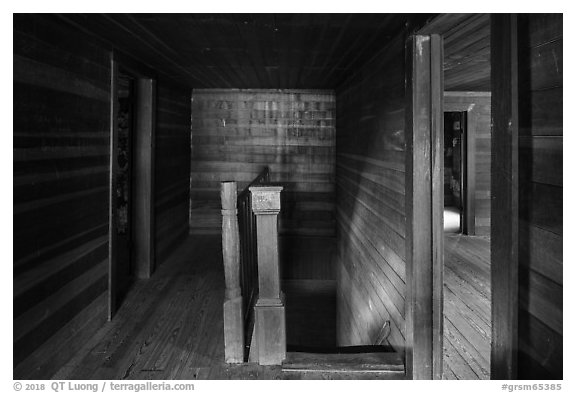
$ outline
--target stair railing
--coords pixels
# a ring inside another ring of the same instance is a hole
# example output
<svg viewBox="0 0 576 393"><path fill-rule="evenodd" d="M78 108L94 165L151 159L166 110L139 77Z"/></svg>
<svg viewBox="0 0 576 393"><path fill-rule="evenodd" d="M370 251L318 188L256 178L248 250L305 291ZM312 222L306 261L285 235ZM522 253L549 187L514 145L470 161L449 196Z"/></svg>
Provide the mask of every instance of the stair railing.
<svg viewBox="0 0 576 393"><path fill-rule="evenodd" d="M258 282L256 217L252 210L252 201L249 187L270 182L270 168L266 167L245 189L238 194L236 181L221 182L222 222L222 241L224 266L226 286L224 307L224 327L225 359L226 363L243 363L247 358L247 347L244 343L250 343L254 322L254 307L258 294Z"/></svg>

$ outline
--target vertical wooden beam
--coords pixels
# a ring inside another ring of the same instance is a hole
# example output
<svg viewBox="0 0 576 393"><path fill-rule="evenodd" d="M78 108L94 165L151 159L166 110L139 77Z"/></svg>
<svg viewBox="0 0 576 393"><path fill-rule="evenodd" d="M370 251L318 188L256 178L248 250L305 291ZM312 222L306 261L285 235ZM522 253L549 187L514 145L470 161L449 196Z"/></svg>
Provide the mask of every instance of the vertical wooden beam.
<svg viewBox="0 0 576 393"><path fill-rule="evenodd" d="M117 301L117 270L116 229L117 222L116 215L116 197L115 193L116 187L116 168L118 144L117 129L118 108L117 95L119 67L112 51L110 57L111 72L110 91L110 141L109 145L110 149L109 172L109 214L108 237L109 241L108 246L108 320L111 321L116 311Z"/></svg>
<svg viewBox="0 0 576 393"><path fill-rule="evenodd" d="M226 288L225 291L225 301L223 306L224 318L224 329L225 361L228 363L242 363L244 360L244 339L243 316L243 306L240 283L240 247L239 232L237 214L237 186L235 181L221 182L222 224L222 244L224 268Z"/></svg>
<svg viewBox="0 0 576 393"><path fill-rule="evenodd" d="M136 83L136 130L133 134L133 235L133 249L134 271L137 278L149 278L155 269L154 232L154 164L155 130L155 81L151 79L137 78Z"/></svg>
<svg viewBox="0 0 576 393"><path fill-rule="evenodd" d="M253 212L256 216L258 274L259 296L255 306L255 329L254 333L258 354L257 358L260 365L280 365L286 356L286 324L285 319L284 296L280 288L280 271L278 249L278 223L277 218L280 211L280 193L283 188L278 186L254 186L249 188L251 195Z"/></svg>
<svg viewBox="0 0 576 393"><path fill-rule="evenodd" d="M443 365L443 278L444 252L444 164L443 160L444 132L444 126L443 93L444 89L443 80L443 41L441 35L434 34L430 36L431 101L431 167L432 177L431 181L432 191L431 201L432 209L432 270L433 278L432 282L433 322L433 379L442 379Z"/></svg>
<svg viewBox="0 0 576 393"><path fill-rule="evenodd" d="M476 190L476 120L477 115L475 110L469 109L463 115L463 132L464 143L462 144L465 149L465 161L464 165L465 169L464 174L465 177L463 187L464 192L463 197L465 204L463 214L463 233L470 236L475 235L475 222L476 214L475 210Z"/></svg>
<svg viewBox="0 0 576 393"><path fill-rule="evenodd" d="M442 378L442 331L443 227L443 170L442 166L443 124L442 39L437 35L426 36L418 35L409 38L407 46L407 99L406 124L406 218L407 222L406 251L406 359L407 377L415 379L425 379Z"/></svg>
<svg viewBox="0 0 576 393"><path fill-rule="evenodd" d="M518 328L518 125L518 77L517 16L509 14L491 14L491 81L492 89L491 112L492 121L491 208L491 261L492 317L491 379L517 379Z"/></svg>

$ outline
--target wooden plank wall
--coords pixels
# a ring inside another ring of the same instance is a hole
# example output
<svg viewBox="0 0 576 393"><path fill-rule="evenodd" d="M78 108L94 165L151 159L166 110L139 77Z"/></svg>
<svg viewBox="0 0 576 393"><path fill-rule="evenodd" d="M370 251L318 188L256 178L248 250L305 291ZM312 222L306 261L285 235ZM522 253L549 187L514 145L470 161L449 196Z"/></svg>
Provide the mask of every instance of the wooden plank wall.
<svg viewBox="0 0 576 393"><path fill-rule="evenodd" d="M563 182L563 62L562 14L520 14L518 18L519 86L519 243L519 309L518 313L519 347L518 378L562 378L563 310L563 264L562 260L563 218L562 186Z"/></svg>
<svg viewBox="0 0 576 393"><path fill-rule="evenodd" d="M221 233L219 182L226 180L236 180L240 191L267 165L271 168L271 182L280 182L284 187L282 194L282 211L279 218L281 234L325 236L333 236L335 231L334 202L335 126L335 98L333 92L316 90L194 89L192 101L192 139L190 225L191 233Z"/></svg>
<svg viewBox="0 0 576 393"><path fill-rule="evenodd" d="M418 34L442 34L444 45L444 91L490 91L490 14L443 13L439 14L419 30Z"/></svg>
<svg viewBox="0 0 576 393"><path fill-rule="evenodd" d="M66 362L106 320L106 308L108 264L108 219L110 116L110 48L64 24L53 16L14 14L14 164L14 295L14 378L45 379ZM160 80L158 84L156 154L156 224L157 260L161 262L188 231L188 221L190 142L190 91Z"/></svg>
<svg viewBox="0 0 576 393"><path fill-rule="evenodd" d="M337 90L337 167L336 171L337 205L337 337L339 345L363 345L372 344L384 323L390 321L391 332L388 338L391 345L398 351L403 351L405 343L405 232L406 228L405 215L405 64L404 36L400 36L384 49Z"/></svg>
<svg viewBox="0 0 576 393"><path fill-rule="evenodd" d="M14 14L14 159L14 363L16 367L27 357L34 355L28 365L39 366L43 354L33 351L61 329L66 328L65 339L59 347L52 347L43 360L57 363L74 350L77 342L81 342L106 321L105 294L107 286L108 257L109 103L110 67L109 52L91 43L89 39L56 23L49 17ZM15 367L14 378L27 377L32 367L24 367L25 371Z"/></svg>
<svg viewBox="0 0 576 393"><path fill-rule="evenodd" d="M174 85L160 78L158 85L156 128L155 186L156 261L161 263L189 233L188 219L189 201L190 197L189 178L191 147L190 148L191 89L181 86Z"/></svg>
<svg viewBox="0 0 576 393"><path fill-rule="evenodd" d="M446 92L444 98L445 111L450 111L456 108L466 107L471 108L468 112L468 133L475 138L475 211L474 215L475 221L475 235L490 236L490 196L491 131L491 101L489 93L462 92Z"/></svg>

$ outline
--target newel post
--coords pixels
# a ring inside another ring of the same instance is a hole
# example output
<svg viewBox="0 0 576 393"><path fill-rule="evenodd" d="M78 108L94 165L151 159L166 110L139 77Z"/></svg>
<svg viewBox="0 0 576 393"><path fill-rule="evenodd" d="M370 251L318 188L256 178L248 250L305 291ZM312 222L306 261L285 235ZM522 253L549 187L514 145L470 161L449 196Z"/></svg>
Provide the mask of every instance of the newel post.
<svg viewBox="0 0 576 393"><path fill-rule="evenodd" d="M280 270L278 252L278 238L277 217L280 210L280 193L283 187L277 186L254 186L249 188L252 200L252 208L256 218L258 269L259 296L255 306L255 339L258 363L262 365L280 365L286 356L286 325L285 318L284 297L280 287Z"/></svg>
<svg viewBox="0 0 576 393"><path fill-rule="evenodd" d="M242 363L244 360L244 341L242 300L240 282L240 259L239 232L237 214L237 187L236 182L230 181L221 183L222 223L222 245L225 279L226 286L225 293L225 299L223 307L224 319L225 362L229 363Z"/></svg>

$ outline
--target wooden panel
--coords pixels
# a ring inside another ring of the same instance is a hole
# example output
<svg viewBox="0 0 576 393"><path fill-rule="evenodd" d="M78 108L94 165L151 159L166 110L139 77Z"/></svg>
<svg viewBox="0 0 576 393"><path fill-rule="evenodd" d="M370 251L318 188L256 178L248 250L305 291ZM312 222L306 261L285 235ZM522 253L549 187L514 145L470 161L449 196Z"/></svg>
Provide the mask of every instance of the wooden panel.
<svg viewBox="0 0 576 393"><path fill-rule="evenodd" d="M47 379L54 375L65 364L80 351L87 341L93 337L102 325L102 321L106 320L107 316L107 294L103 293L90 304L82 310L56 333L52 336L41 346L32 352L32 354L17 366L15 366L13 371L14 379Z"/></svg>
<svg viewBox="0 0 576 393"><path fill-rule="evenodd" d="M516 15L491 15L492 101L492 152L491 189L493 197L491 208L492 216L498 218L491 225L492 307L492 323L491 379L517 379L518 319L518 175L518 78L517 19Z"/></svg>
<svg viewBox="0 0 576 393"><path fill-rule="evenodd" d="M314 279L323 280L335 280L335 237L305 236L290 236L286 235L279 238L279 249L281 264L281 276L285 279L301 279L310 280Z"/></svg>
<svg viewBox="0 0 576 393"><path fill-rule="evenodd" d="M266 165L270 167L271 181L281 183L284 187L282 198L282 210L279 217L281 234L296 235L316 235L333 236L334 230L335 99L333 93L326 91L300 90L233 90L202 89L193 91L192 110L192 140L190 226L193 233L220 233L218 193L219 182L227 180L237 181L239 189L243 189Z"/></svg>
<svg viewBox="0 0 576 393"><path fill-rule="evenodd" d="M519 107L520 129L519 148L520 196L519 203L520 229L519 233L520 269L518 274L519 288L519 315L518 378L562 379L562 351L563 309L562 294L563 282L562 265L563 203L562 196L563 182L562 159L563 155L562 108L563 79L562 64L562 14L523 14L518 17L519 85Z"/></svg>
<svg viewBox="0 0 576 393"><path fill-rule="evenodd" d="M133 239L133 257L135 261L135 275L139 278L149 278L155 269L154 212L154 171L155 163L154 156L155 146L156 84L154 79L137 79L136 98L137 132L133 135L133 139L135 156L133 160L134 174L133 187L135 191L133 214L134 218L133 225L135 229Z"/></svg>
<svg viewBox="0 0 576 393"><path fill-rule="evenodd" d="M352 72L371 58L407 25L422 25L431 14L282 14L94 14L90 15L74 14L60 15L62 19L113 43L115 47L133 54L143 62L177 79L180 84L201 88L333 88L343 82Z"/></svg>
<svg viewBox="0 0 576 393"><path fill-rule="evenodd" d="M443 139L442 40L439 35L414 35L407 40L406 72L407 89L406 96L406 292L406 361L407 377L415 379L442 379L443 305L443 218L443 171L441 146Z"/></svg>
<svg viewBox="0 0 576 393"><path fill-rule="evenodd" d="M420 30L418 34L429 34L433 33L442 35L444 40L444 87L446 91L490 91L490 21L489 14L468 14L452 13L450 14L439 14L430 21Z"/></svg>
<svg viewBox="0 0 576 393"><path fill-rule="evenodd" d="M523 14L518 17L519 75L519 105L520 131L519 151L520 193L519 207L520 221L519 244L520 265L519 276L519 333L518 378L562 379L563 306L562 295L563 282L562 265L563 213L563 172L562 167L563 147L562 128L563 64L562 14Z"/></svg>
<svg viewBox="0 0 576 393"><path fill-rule="evenodd" d="M45 370L61 366L86 338L86 333L92 332L105 322L103 296L106 286L108 198L109 114L109 53L85 37L54 21L52 16L14 15L14 251L14 373L17 378L41 378ZM66 346L54 346L53 337L65 335Z"/></svg>
<svg viewBox="0 0 576 393"><path fill-rule="evenodd" d="M474 175L474 184L469 186L475 190L474 201L474 223L475 235L490 236L490 177L491 139L490 110L491 104L490 93L458 92L446 92L444 98L444 111L466 111L468 114L467 130L469 137L474 138L474 163L472 168Z"/></svg>
<svg viewBox="0 0 576 393"><path fill-rule="evenodd" d="M518 53L507 51L507 56L513 55L512 60L517 62L518 97L499 97L500 102L511 101L518 109L519 139L513 144L518 153L518 209L513 212L518 230L517 244L508 240L493 249L493 270L495 299L494 306L501 311L503 302L498 300L506 297L501 288L511 288L510 280L498 281L505 274L517 281L518 289L513 299L511 313L506 317L498 313L494 313L494 323L499 324L493 332L497 334L492 354L500 353L502 345L514 351L515 336L504 339L503 331L510 331L509 325L500 325L502 320L513 321L518 318L518 355L507 362L514 368L517 363L517 378L562 379L562 366L563 304L562 299L563 278L562 269L563 206L562 137L562 15L522 14L517 17L518 23L510 25L508 35L501 33L493 38L500 43L503 36L510 36L512 45L517 45ZM510 263L510 255L506 256L505 272L499 266L499 259L495 253L504 250L518 258L518 267ZM494 159L495 166L506 168L503 163L515 163L516 157L513 151ZM501 358L493 356L494 370L502 369ZM499 132L499 122L493 129L493 137L504 138L504 134ZM501 91L502 86L495 85L493 92ZM497 187L494 177L497 172L493 172L492 186ZM493 213L501 217L500 211L493 208ZM497 373L501 377L509 377L510 374ZM497 233L492 231L493 243ZM500 233L498 243L505 233ZM502 142L492 145L497 148ZM495 194L494 202L500 198ZM517 76L513 72L512 81ZM511 19L506 15L503 20ZM495 121L499 118L493 114Z"/></svg>
<svg viewBox="0 0 576 393"><path fill-rule="evenodd" d="M106 320L102 311L106 281L109 174L110 70L110 48L101 42L86 36L64 23L55 16L15 15L14 80L14 314L17 333L14 337L14 359L18 375L40 377L67 361L79 344ZM188 213L190 91L174 88L160 80L158 95L157 176L156 205L158 256L165 256L188 231ZM51 356L41 357L50 350L58 353L54 364L49 364ZM58 337L67 339L66 348L56 343Z"/></svg>
<svg viewBox="0 0 576 393"><path fill-rule="evenodd" d="M405 188L404 171L404 35L397 37L366 65L358 70L337 91L337 162L336 173L337 195L337 258L336 262L337 284L337 339L340 346L373 344L385 323L391 327L387 341L396 351L403 352L405 345L405 213L404 192Z"/></svg>
<svg viewBox="0 0 576 393"><path fill-rule="evenodd" d="M563 366L563 341L562 334L554 331L544 322L535 317L523 309L519 311L519 324L524 327L525 332L519 339L519 366L530 379L561 379L558 375Z"/></svg>
<svg viewBox="0 0 576 393"><path fill-rule="evenodd" d="M327 371L335 373L344 372L368 373L373 372L392 373L396 372L403 376L404 370L403 359L396 353L374 352L350 354L346 353L330 354L315 354L298 352L294 352L289 354L282 366L283 370L297 371Z"/></svg>
<svg viewBox="0 0 576 393"><path fill-rule="evenodd" d="M190 104L191 90L177 86L167 81L160 79L157 85L156 147L155 158L155 194L156 258L160 262L170 254L176 245L186 237L188 232L189 182L190 156L191 152L190 141Z"/></svg>

